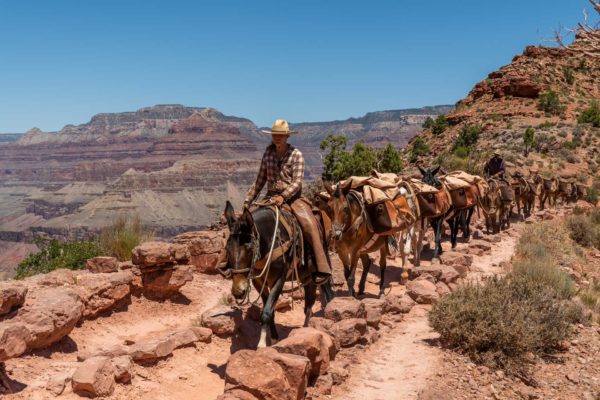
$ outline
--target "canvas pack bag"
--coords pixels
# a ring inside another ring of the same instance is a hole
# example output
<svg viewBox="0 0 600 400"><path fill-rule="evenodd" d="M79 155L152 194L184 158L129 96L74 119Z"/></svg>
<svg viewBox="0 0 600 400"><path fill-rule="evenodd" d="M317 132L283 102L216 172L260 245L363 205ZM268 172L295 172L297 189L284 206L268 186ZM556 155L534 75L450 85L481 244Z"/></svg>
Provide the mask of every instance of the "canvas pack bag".
<svg viewBox="0 0 600 400"><path fill-rule="evenodd" d="M415 220L411 212L407 201L404 196L400 195L393 199L386 199L378 202L365 205L365 210L369 219L373 232L380 235L390 235L406 228L408 224Z"/></svg>

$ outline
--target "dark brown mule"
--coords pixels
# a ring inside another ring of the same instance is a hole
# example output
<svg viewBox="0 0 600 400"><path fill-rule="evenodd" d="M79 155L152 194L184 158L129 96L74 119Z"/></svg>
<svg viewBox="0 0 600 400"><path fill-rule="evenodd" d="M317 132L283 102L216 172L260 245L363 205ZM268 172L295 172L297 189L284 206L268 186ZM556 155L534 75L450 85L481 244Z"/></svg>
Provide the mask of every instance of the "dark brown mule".
<svg viewBox="0 0 600 400"><path fill-rule="evenodd" d="M263 303L263 309L261 313L261 332L258 347L266 346L268 327L273 341L279 338L274 321L275 305L283 289L284 283L289 280L297 281L304 286L305 302L305 327L308 323L316 297L317 286L312 279L312 274L316 269L313 256L308 243L302 236L299 224L290 212L272 207L261 207L251 212L246 208L240 217L236 217L231 202L226 203L225 215L229 229L229 235L226 246L227 265L219 270L223 275L232 278L232 294L237 301L243 303L249 299L252 284L259 293ZM333 297L330 280L320 285L326 302Z"/></svg>
<svg viewBox="0 0 600 400"><path fill-rule="evenodd" d="M517 208L518 215L522 217L524 221L526 217L530 216L535 206L535 200L539 193L539 185L526 179L522 174L518 173L512 175L513 179L511 185L515 194L515 201Z"/></svg>
<svg viewBox="0 0 600 400"><path fill-rule="evenodd" d="M505 181L498 179L492 178L487 181L489 188L491 203L494 212L490 215L494 234L505 228L510 228L510 221L511 211L514 203L515 195L511 186ZM488 224L486 217L486 229Z"/></svg>
<svg viewBox="0 0 600 400"><path fill-rule="evenodd" d="M483 197L481 203L481 208L485 216L486 228L487 233L497 233L500 229L501 211L502 203L501 205L499 186L496 181L490 181L488 184L488 191Z"/></svg>
<svg viewBox="0 0 600 400"><path fill-rule="evenodd" d="M569 181L561 179L558 179L558 188L556 196L557 200L560 199L563 205L566 204L574 198L575 187L573 183Z"/></svg>
<svg viewBox="0 0 600 400"><path fill-rule="evenodd" d="M470 186L463 188L451 190L448 190L452 203L451 213L446 218L450 224L451 242L452 248L456 248L457 244L458 229L461 228L463 232L463 238L468 241L470 237L470 222L475 209L480 202L480 195L477 185L471 184Z"/></svg>
<svg viewBox="0 0 600 400"><path fill-rule="evenodd" d="M369 227L369 222L361 194L353 190L346 192L337 185L334 189L330 183L325 182L325 186L331 197L329 204L332 214L332 222L335 239L335 249L344 267L344 275L347 283L350 296L363 295L367 276L372 263L367 254L380 251L380 266L381 274L379 288L379 296L384 295L385 273L387 266L388 247L390 236L374 234ZM355 274L359 258L362 263L363 269L358 288L358 293L354 292Z"/></svg>
<svg viewBox="0 0 600 400"><path fill-rule="evenodd" d="M540 206L540 210L544 210L546 201L548 201L548 205L552 207L556 207L556 202L558 191L558 180L553 177L546 178L536 174L535 182L541 184Z"/></svg>
<svg viewBox="0 0 600 400"><path fill-rule="evenodd" d="M443 251L441 244L441 236L444 222L446 217L451 210L451 203L450 194L444 188L441 182L434 176L439 172L440 166L430 170L425 170L419 167L422 177L423 182L439 190L433 193L418 193L417 196L420 212L422 228L420 231L418 242L421 247L423 237L426 230L425 227L430 223L434 233L434 248L433 259L437 258ZM414 264L417 266L420 264Z"/></svg>

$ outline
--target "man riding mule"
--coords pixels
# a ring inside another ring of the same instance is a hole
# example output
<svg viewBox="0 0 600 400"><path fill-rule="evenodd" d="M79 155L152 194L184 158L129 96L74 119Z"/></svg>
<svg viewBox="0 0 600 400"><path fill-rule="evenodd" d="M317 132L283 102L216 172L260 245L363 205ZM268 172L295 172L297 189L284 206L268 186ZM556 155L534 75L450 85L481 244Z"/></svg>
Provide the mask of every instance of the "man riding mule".
<svg viewBox="0 0 600 400"><path fill-rule="evenodd" d="M311 245L316 262L315 281L320 284L331 276L331 268L329 259L324 246L318 222L313 214L310 202L301 196L302 184L304 177L304 159L302 153L293 146L287 143L289 136L298 132L289 130L288 122L284 120L277 120L270 131L261 131L272 136L272 142L267 148L263 156L259 172L255 182L249 190L244 203L244 208L248 207L256 198L266 184L267 188L266 197L272 205L279 207L285 203L290 205L292 211L301 226L302 232Z"/></svg>
<svg viewBox="0 0 600 400"><path fill-rule="evenodd" d="M274 318L274 308L286 281L297 281L304 287L305 301L305 326L308 322L316 297L317 284L321 286L326 302L333 297L330 280L331 270L325 244L322 240L325 229L321 229L307 200L301 197L304 163L302 153L287 143L289 135L295 133L289 130L287 122L278 119L271 131L262 131L272 135L272 143L265 152L255 184L249 189L241 216L237 217L230 202L226 204L225 215L229 229L229 235L226 247L226 266L219 269L223 275L232 277L232 294L240 304L250 297L250 281L258 291L263 303L259 347L266 346L267 328L271 329L271 339L278 339ZM266 183L267 193L265 200L252 204Z"/></svg>

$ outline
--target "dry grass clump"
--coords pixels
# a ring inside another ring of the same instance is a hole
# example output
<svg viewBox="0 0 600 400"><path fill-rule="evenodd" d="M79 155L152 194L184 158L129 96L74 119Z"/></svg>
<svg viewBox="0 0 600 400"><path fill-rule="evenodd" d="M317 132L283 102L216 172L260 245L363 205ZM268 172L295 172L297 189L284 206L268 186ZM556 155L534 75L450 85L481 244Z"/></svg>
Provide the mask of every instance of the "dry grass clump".
<svg viewBox="0 0 600 400"><path fill-rule="evenodd" d="M446 344L466 353L476 362L503 369L519 375L527 374L527 360L530 353L541 355L554 351L560 341L569 337L573 323L584 321L584 309L571 299L577 290L570 277L559 269L560 258L553 255L563 252L575 254L566 229L557 229L557 224L543 224L528 228L519 241L512 271L503 278L495 277L487 280L480 285L474 284L464 286L439 301L433 308L429 316L430 323Z"/></svg>
<svg viewBox="0 0 600 400"><path fill-rule="evenodd" d="M145 241L153 239L153 233L142 225L141 219L137 216L131 217L120 215L114 220L112 224L104 228L99 235L99 243L101 248L106 255L115 257L122 261L130 259L133 248Z"/></svg>
<svg viewBox="0 0 600 400"><path fill-rule="evenodd" d="M579 214L571 216L567 221L567 225L569 229L571 238L580 245L586 247L595 247L600 249L600 210L595 210L588 215L584 214Z"/></svg>

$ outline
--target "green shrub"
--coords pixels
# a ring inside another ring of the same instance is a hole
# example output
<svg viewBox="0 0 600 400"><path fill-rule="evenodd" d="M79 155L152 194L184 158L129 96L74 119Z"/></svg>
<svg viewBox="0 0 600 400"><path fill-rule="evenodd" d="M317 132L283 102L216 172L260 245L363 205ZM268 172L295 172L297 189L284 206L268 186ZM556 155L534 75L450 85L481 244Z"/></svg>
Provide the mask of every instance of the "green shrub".
<svg viewBox="0 0 600 400"><path fill-rule="evenodd" d="M567 219L567 226L570 232L570 237L579 244L585 247L596 247L600 248L600 230L599 226L591 217L584 215L573 215Z"/></svg>
<svg viewBox="0 0 600 400"><path fill-rule="evenodd" d="M377 169L381 172L391 172L396 173L400 172L403 167L399 151L395 150L393 146L389 144L382 150L376 151L373 147L359 143L355 144L351 152L346 150L347 140L344 136L336 136L330 134L320 145L321 150L326 152L323 158L324 170L322 177L323 180L338 182L351 176L366 175L370 173L372 169Z"/></svg>
<svg viewBox="0 0 600 400"><path fill-rule="evenodd" d="M111 225L103 228L99 236L99 241L100 247L105 254L111 256L116 257L122 261L131 259L131 253L134 247L145 241L151 240L153 236L152 232L146 229L143 225L139 217L135 217L129 218L125 216L118 216Z"/></svg>
<svg viewBox="0 0 600 400"><path fill-rule="evenodd" d="M541 255L537 257L533 257L517 261L513 265L513 275L522 277L532 282L540 282L554 289L557 294L563 299L570 299L576 293L576 289L574 283L568 274L562 271L554 265L554 260L547 255Z"/></svg>
<svg viewBox="0 0 600 400"><path fill-rule="evenodd" d="M512 372L525 373L524 360L527 353L543 354L549 352L571 334L571 324L582 317L571 302L562 300L552 288L523 275L516 275L503 278L492 278L480 285L464 285L435 304L429 315L430 324L440 335L443 342L468 354L474 361L494 367L500 367Z"/></svg>
<svg viewBox="0 0 600 400"><path fill-rule="evenodd" d="M588 109L584 110L578 118L578 123L587 123L592 124L592 126L597 128L600 127L600 107L597 102L593 102Z"/></svg>
<svg viewBox="0 0 600 400"><path fill-rule="evenodd" d="M74 270L86 268L86 260L103 254L96 239L82 240L64 242L60 242L56 240L40 240L35 241L42 250L34 254L30 255L19 264L16 270L16 279L20 279L42 273L47 273L60 268L64 268Z"/></svg>
<svg viewBox="0 0 600 400"><path fill-rule="evenodd" d="M430 129L433 127L434 123L434 119L430 117L427 117L422 125L422 128L426 129Z"/></svg>
<svg viewBox="0 0 600 400"><path fill-rule="evenodd" d="M563 69L563 73L566 83L567 81L567 84L571 85L575 82L575 78L573 69L570 67L566 67Z"/></svg>
<svg viewBox="0 0 600 400"><path fill-rule="evenodd" d="M461 154L466 151L467 155L470 154L473 148L478 141L482 130L481 126L477 125L469 124L462 127L453 145L453 152L460 148L464 148L466 150L461 150Z"/></svg>
<svg viewBox="0 0 600 400"><path fill-rule="evenodd" d="M418 158L419 157L423 155L429 154L430 150L430 148L428 144L419 136L418 136L413 140L411 148L411 162L415 162Z"/></svg>
<svg viewBox="0 0 600 400"><path fill-rule="evenodd" d="M538 108L539 110L543 111L547 114L552 115L560 115L564 111L564 107L562 106L560 101L559 94L554 91L550 90L541 94L539 99Z"/></svg>
<svg viewBox="0 0 600 400"><path fill-rule="evenodd" d="M458 157L464 159L468 157L470 153L470 148L461 146L459 147L455 148L453 153Z"/></svg>

